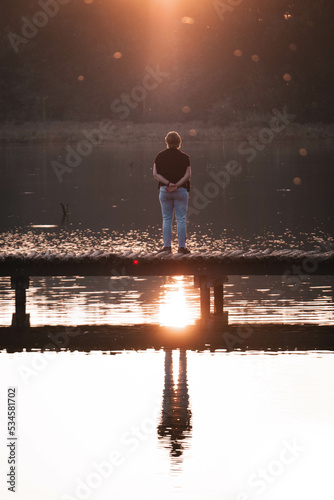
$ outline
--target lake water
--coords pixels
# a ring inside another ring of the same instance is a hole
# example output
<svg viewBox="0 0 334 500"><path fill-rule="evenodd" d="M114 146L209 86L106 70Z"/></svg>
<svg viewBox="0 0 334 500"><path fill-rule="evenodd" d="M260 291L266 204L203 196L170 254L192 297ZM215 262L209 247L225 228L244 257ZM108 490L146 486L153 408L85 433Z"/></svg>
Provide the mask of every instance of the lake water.
<svg viewBox="0 0 334 500"><path fill-rule="evenodd" d="M41 352L0 353L1 424L0 429L0 496L6 500L12 497L5 484L8 471L5 424L7 387L17 388L17 500L258 500L306 500L333 498L332 453L334 442L334 365L332 352L241 353L149 350L102 353ZM64 146L13 146L3 147L0 152L1 251L33 250L78 251L98 248L112 250L153 250L161 246L160 210L157 186L150 173L158 146L100 146L59 184L51 165L52 160L64 161ZM185 144L183 149L191 155L193 168L191 207L197 190L203 193L213 174L219 174L229 160L240 159L243 171L189 219L189 247L194 250L221 249L279 248L322 249L333 243L333 146L300 143L287 146L278 144L267 148L251 163L237 156L234 146ZM190 278L88 278L32 278L26 301L32 325L123 324L149 323L186 325L199 318L198 292ZM294 284L279 277L230 276L226 288L226 305L231 323L308 323L333 325L333 278L304 275ZM0 325L9 325L15 305L9 279L0 279ZM71 215L64 221L59 203L69 203ZM306 148L307 156L298 151Z"/></svg>
<svg viewBox="0 0 334 500"><path fill-rule="evenodd" d="M119 250L131 249L153 251L161 247L161 218L157 184L152 175L152 165L156 154L164 145L104 145L97 147L71 172L65 172L60 183L52 166L53 160L64 164L68 152L62 144L32 146L10 145L2 147L0 154L0 251L34 250L85 251L90 249ZM334 150L332 143L298 143L269 145L249 164L246 156L238 155L236 146L219 143L205 144L185 143L183 149L191 155L193 173L188 230L188 246L195 251L230 249L323 249L334 244L333 234ZM191 278L74 278L38 278L32 278L27 295L27 306L32 326L62 324L66 325L87 324L181 323L192 324L199 317L198 292ZM226 289L226 308L229 312L231 322L262 322L331 324L333 320L333 279L303 274L297 281L275 277L230 277ZM14 305L14 294L8 278L0 279L0 325L10 325ZM240 172L226 179L226 164L233 159L240 162ZM224 175L226 187L212 187L213 178ZM60 203L69 204L70 215L64 221Z"/></svg>
<svg viewBox="0 0 334 500"><path fill-rule="evenodd" d="M251 352L246 353L158 351L149 350L144 352L123 352L112 355L73 353L38 353L0 354L0 378L2 385L1 413L5 416L5 392L8 385L17 387L17 410L18 434L17 449L18 489L16 495L17 500L68 500L89 498L99 500L154 500L158 499L207 500L301 499L308 500L331 498L334 492L332 477L332 452L334 444L334 372L333 353L320 352L267 354ZM4 417L0 432L0 470L2 483L7 472ZM3 483L0 487L2 499L12 498Z"/></svg>

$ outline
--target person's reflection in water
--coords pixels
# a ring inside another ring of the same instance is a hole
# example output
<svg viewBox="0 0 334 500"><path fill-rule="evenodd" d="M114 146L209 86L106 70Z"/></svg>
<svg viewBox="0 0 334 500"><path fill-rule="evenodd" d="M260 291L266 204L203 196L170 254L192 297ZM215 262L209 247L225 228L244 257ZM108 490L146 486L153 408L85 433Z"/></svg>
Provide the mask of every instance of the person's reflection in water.
<svg viewBox="0 0 334 500"><path fill-rule="evenodd" d="M173 359L171 350L166 350L165 355L165 378L162 407L161 423L158 427L158 435L159 439L169 440L167 446L171 448L170 453L173 458L173 461L178 463L182 461L181 457L186 446L186 442L190 437L191 427L191 411L189 408L189 400L187 378L187 360L185 351L180 351L178 376L177 387L174 386L173 373Z"/></svg>

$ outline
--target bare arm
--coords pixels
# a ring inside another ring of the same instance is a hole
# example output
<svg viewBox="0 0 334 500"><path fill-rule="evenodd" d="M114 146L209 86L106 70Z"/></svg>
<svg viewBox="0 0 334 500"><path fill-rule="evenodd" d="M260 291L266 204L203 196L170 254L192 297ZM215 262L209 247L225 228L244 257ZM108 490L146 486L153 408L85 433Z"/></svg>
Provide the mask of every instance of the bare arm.
<svg viewBox="0 0 334 500"><path fill-rule="evenodd" d="M181 186L191 178L191 166L188 166L185 175L175 184L178 188L179 187Z"/></svg>
<svg viewBox="0 0 334 500"><path fill-rule="evenodd" d="M169 183L169 182L166 178L161 175L157 173L156 165L154 162L153 169L153 174L154 178L155 178L164 185L168 185Z"/></svg>

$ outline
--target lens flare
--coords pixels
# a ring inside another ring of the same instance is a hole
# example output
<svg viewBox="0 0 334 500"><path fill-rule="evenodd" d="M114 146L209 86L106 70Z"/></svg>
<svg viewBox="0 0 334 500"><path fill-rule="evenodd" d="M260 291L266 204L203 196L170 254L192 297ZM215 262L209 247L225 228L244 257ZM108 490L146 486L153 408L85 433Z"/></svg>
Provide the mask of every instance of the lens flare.
<svg viewBox="0 0 334 500"><path fill-rule="evenodd" d="M188 17L186 16L181 19L182 23L187 24L194 24L194 19L192 17Z"/></svg>

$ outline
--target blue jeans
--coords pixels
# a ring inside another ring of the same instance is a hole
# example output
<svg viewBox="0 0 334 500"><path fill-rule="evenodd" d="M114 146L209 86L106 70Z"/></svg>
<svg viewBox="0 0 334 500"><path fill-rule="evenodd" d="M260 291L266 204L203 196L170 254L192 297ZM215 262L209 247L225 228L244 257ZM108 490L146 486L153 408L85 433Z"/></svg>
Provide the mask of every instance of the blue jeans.
<svg viewBox="0 0 334 500"><path fill-rule="evenodd" d="M166 192L166 187L161 185L159 196L162 211L163 223L163 242L164 246L171 247L172 235L172 224L174 208L177 222L178 243L179 247L186 247L186 220L188 200L188 192L185 188L181 187L172 192Z"/></svg>

